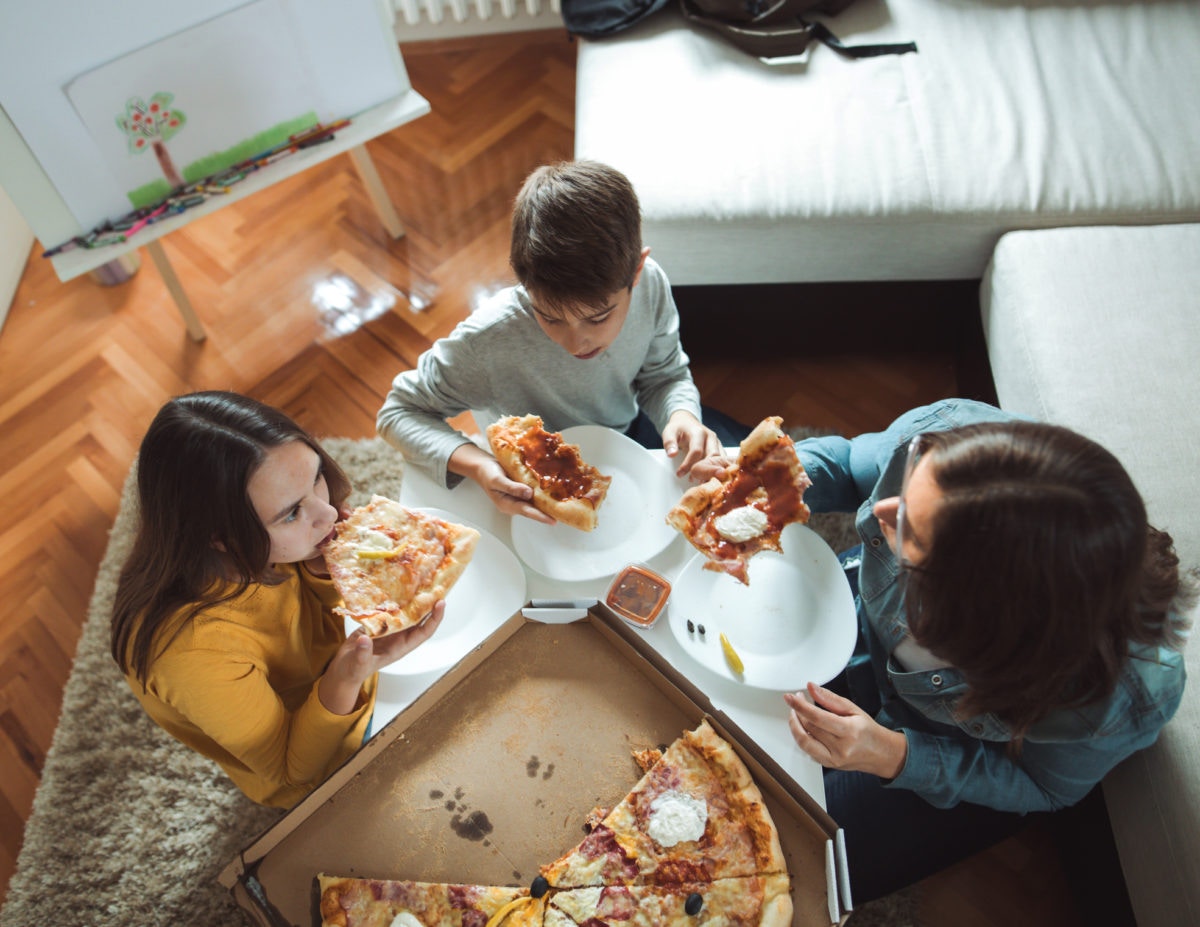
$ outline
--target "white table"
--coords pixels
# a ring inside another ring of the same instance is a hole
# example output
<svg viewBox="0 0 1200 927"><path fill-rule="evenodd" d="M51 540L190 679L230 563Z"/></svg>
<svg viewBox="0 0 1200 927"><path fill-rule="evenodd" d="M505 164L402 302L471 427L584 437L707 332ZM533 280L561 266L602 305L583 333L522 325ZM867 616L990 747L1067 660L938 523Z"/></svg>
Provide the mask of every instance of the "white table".
<svg viewBox="0 0 1200 927"><path fill-rule="evenodd" d="M823 808L826 800L820 766L800 750L792 738L787 722L788 710L781 693L745 686L700 667L682 651L665 621L660 620L652 629L638 631L664 657L703 690L717 710L724 712L768 753ZM494 536L511 549L511 517L499 512L476 483L466 480L452 490L445 489L414 467L405 470L399 502L411 507L434 507L452 512ZM374 725L376 730L396 715L435 681L445 670L406 675L381 673ZM526 575L527 599L596 600L604 597L612 578L570 582L549 579L521 563ZM648 565L672 582L696 552L681 535L676 537L661 553L648 561ZM496 615L497 627L511 615ZM659 459L666 460L663 451L652 451ZM680 493L689 484L684 480L679 480Z"/></svg>

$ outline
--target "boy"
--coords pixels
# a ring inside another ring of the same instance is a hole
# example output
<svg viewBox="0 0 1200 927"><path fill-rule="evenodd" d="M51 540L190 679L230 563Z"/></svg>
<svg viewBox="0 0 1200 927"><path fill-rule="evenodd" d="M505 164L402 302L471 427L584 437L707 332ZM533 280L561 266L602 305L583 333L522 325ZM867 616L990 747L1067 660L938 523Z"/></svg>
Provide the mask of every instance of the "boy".
<svg viewBox="0 0 1200 927"><path fill-rule="evenodd" d="M679 338L679 319L666 276L641 244L639 203L630 183L619 171L595 162L579 161L543 166L528 176L514 204L510 260L520 285L505 289L419 358L416 369L398 374L376 420L380 435L448 487L467 477L478 483L501 511L554 523L530 504L531 488L507 478L496 459L446 423L447 418L472 409L481 428L505 415L539 414L550 432L581 424L602 425L625 433L649 447L659 432L668 457L681 456L678 475L686 475L699 460L722 451L722 440L735 444L749 431L734 423L721 437L701 423L701 404Z"/></svg>

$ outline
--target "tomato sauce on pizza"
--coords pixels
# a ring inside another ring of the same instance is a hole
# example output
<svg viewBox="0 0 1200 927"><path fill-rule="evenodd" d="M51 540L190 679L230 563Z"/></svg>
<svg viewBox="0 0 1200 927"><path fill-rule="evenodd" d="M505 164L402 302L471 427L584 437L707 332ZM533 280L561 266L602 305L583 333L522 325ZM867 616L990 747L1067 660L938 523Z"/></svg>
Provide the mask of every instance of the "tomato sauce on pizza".
<svg viewBox="0 0 1200 927"><path fill-rule="evenodd" d="M780 536L786 524L807 522L810 513L803 501L803 493L811 483L800 462L791 439L781 428L782 418L770 417L761 422L742 443L737 461L721 475L688 490L667 515L667 521L684 535L708 559L703 568L727 573L748 585L748 562L753 555L762 550L781 551Z"/></svg>

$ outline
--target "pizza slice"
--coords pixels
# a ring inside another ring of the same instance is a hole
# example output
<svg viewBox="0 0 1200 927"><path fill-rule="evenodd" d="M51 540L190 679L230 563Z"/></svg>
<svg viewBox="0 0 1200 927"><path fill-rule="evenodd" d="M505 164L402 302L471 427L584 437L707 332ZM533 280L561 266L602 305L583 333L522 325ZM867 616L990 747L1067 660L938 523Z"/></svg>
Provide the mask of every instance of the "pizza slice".
<svg viewBox="0 0 1200 927"><path fill-rule="evenodd" d="M737 753L705 721L672 743L624 798L578 846L540 871L552 887L561 889L600 885L651 884L660 885L787 873L777 830L757 786Z"/></svg>
<svg viewBox="0 0 1200 927"><path fill-rule="evenodd" d="M710 882L676 883L665 885L607 885L557 891L552 895L546 908L544 927L710 927L737 925L768 927L788 927L793 917L789 878L785 873L714 880Z"/></svg>
<svg viewBox="0 0 1200 927"><path fill-rule="evenodd" d="M407 508L386 497L374 495L369 503L352 511L348 518L338 523L335 537L321 549L332 579L344 602L333 611L360 623L371 637L378 637L416 625L446 595L468 565L480 536L477 530Z"/></svg>
<svg viewBox="0 0 1200 927"><path fill-rule="evenodd" d="M530 897L526 888L338 877L320 873L319 879L321 927L484 927L495 918L504 921L506 927L542 927L544 901Z"/></svg>
<svg viewBox="0 0 1200 927"><path fill-rule="evenodd" d="M720 476L687 490L667 515L667 522L683 534L707 559L703 568L729 574L748 586L748 560L760 550L781 551L780 534L785 526L794 522L807 523L810 513L802 498L811 482L799 460L792 440L781 428L782 418L773 415L760 422L741 444L737 461Z"/></svg>
<svg viewBox="0 0 1200 927"><path fill-rule="evenodd" d="M533 491L532 505L562 523L584 531L592 531L598 523L597 510L604 500L612 478L602 474L593 466L583 461L579 447L564 441L560 433L546 431L541 417L534 415L504 417L487 427L486 432L491 450L507 476L514 481L530 486Z"/></svg>

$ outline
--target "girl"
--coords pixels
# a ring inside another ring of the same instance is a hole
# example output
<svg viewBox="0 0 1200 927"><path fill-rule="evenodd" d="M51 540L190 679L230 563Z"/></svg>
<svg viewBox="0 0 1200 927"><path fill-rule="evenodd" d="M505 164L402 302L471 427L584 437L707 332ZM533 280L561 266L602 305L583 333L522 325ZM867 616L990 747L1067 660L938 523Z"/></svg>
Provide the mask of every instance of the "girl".
<svg viewBox="0 0 1200 927"><path fill-rule="evenodd" d="M112 654L149 717L180 741L217 762L248 797L264 804L290 808L354 752L367 735L375 698L378 669L405 655L435 633L445 607L440 601L422 625L373 641L358 631L346 637L342 620L331 611L339 602L319 549L331 537L351 487L342 471L313 438L280 411L236 393L211 391L171 399L155 417L141 444L137 464L139 527L133 549L119 579L112 624Z"/></svg>

